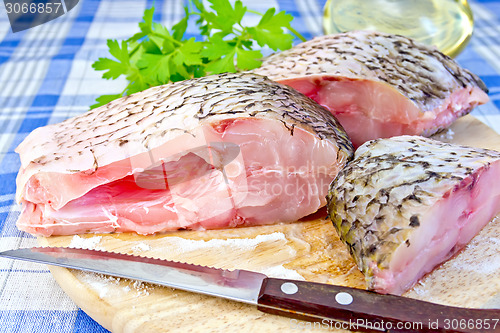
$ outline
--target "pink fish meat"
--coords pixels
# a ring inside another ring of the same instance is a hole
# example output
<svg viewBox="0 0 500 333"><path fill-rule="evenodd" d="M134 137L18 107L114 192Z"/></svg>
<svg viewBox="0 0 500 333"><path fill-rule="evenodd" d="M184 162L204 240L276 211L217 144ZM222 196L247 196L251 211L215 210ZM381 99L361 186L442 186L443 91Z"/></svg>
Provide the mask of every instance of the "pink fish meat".
<svg viewBox="0 0 500 333"><path fill-rule="evenodd" d="M155 87L114 101L106 105L60 123L39 128L33 131L17 148L21 161L21 168L17 178L17 201L24 206L18 224L19 229L42 235L64 235L91 232L134 232L145 234L181 229L209 229L294 221L314 212L325 204L329 184L353 153L349 138L331 113L310 99L290 88L254 74L221 74Z"/></svg>
<svg viewBox="0 0 500 333"><path fill-rule="evenodd" d="M454 60L435 49L402 36L370 31L353 31L340 34L322 36L297 45L291 49L267 57L260 68L253 70L254 73L268 76L272 80L291 86L330 110L346 130L355 147L371 139L383 138L406 134L429 136L448 126L459 117L469 113L475 106L488 102L487 90L483 82L475 75L460 66Z"/></svg>

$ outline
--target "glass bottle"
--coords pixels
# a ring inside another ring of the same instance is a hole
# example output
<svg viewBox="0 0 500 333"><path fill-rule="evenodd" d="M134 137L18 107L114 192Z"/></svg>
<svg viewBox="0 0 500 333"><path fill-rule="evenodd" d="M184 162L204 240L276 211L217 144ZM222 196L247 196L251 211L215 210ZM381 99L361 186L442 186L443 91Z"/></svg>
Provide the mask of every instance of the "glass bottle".
<svg viewBox="0 0 500 333"><path fill-rule="evenodd" d="M473 15L467 0L328 0L324 9L323 27L326 34L365 29L404 35L430 45L434 45L442 52L453 57L459 54L467 44L472 34L473 28Z"/></svg>

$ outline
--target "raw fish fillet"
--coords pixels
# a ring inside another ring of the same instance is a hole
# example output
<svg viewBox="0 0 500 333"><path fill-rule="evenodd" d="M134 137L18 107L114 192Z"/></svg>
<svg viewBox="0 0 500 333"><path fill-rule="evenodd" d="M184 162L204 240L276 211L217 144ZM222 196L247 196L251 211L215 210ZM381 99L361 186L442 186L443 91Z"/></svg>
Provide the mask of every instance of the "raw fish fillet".
<svg viewBox="0 0 500 333"><path fill-rule="evenodd" d="M365 143L356 151L354 160L343 169L332 183L328 198L329 215L342 241L347 245L359 268L365 276L369 288L382 293L402 294L420 278L461 249L491 220L500 212L500 152L449 144L417 136L401 136L388 139L379 139Z"/></svg>
<svg viewBox="0 0 500 333"><path fill-rule="evenodd" d="M340 34L317 37L280 53L275 54L265 59L261 67L252 72L265 75L273 80L293 87L329 109L336 117L345 129L356 147L369 140L407 134L429 136L448 126L459 117L468 114L475 106L488 102L486 86L477 76L459 66L454 60L435 49L402 36L370 31L353 31Z"/></svg>
<svg viewBox="0 0 500 333"><path fill-rule="evenodd" d="M346 134L331 113L307 97L288 87L254 74L221 74L155 87L114 101L106 105L60 123L35 129L16 149L20 156L22 165L17 178L17 200L24 207L17 223L19 229L44 236L76 234L90 232L133 232L148 234L179 229L209 229L294 221L314 212L325 204L329 184L352 155L352 146Z"/></svg>

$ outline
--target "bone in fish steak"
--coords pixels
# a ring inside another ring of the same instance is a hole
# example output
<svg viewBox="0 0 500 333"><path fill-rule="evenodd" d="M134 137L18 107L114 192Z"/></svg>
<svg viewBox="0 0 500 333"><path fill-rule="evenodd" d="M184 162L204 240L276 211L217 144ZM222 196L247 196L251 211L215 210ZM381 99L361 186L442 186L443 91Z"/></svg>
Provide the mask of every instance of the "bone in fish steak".
<svg viewBox="0 0 500 333"><path fill-rule="evenodd" d="M500 212L500 187L494 185L500 181L500 152L455 145L415 136L401 136L388 139L379 139L365 143L356 151L354 160L343 169L332 183L328 198L329 215L342 241L347 245L359 268L364 274L369 288L384 293L400 294L412 286L418 279L454 254L466 244L495 216Z"/></svg>
<svg viewBox="0 0 500 333"><path fill-rule="evenodd" d="M114 101L106 105L60 123L39 128L33 131L17 148L22 164L17 180L17 199L24 207L17 226L22 230L47 236L91 232L134 232L146 234L179 229L208 229L293 221L312 213L325 204L329 183L352 155L352 146L344 130L329 112L310 99L290 88L254 74L221 74L155 87Z"/></svg>
<svg viewBox="0 0 500 333"><path fill-rule="evenodd" d="M265 60L262 66L252 71L267 76L271 79L291 86L328 108L337 118L346 130L356 148L367 140L406 134L429 136L439 130L447 127L459 117L469 113L475 106L488 101L487 90L483 82L475 75L459 66L457 62L435 49L402 36L370 31L352 31L340 34L317 37L309 41L299 44L291 49L272 55Z"/></svg>

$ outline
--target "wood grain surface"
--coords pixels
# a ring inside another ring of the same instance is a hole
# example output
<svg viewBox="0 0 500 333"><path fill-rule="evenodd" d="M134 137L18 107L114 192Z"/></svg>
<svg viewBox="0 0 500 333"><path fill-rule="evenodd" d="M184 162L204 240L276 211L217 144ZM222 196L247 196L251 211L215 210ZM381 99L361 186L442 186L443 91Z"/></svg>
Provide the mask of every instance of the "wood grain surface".
<svg viewBox="0 0 500 333"><path fill-rule="evenodd" d="M313 216L295 223L233 229L202 231L182 231L159 235L145 236L130 233L118 234L93 234L39 238L40 245L86 247L200 264L224 268L237 268L258 271L274 277L283 277L362 288L366 287L363 277L336 234L331 223L324 219L324 210ZM313 327L310 323L292 321L287 318L263 313L251 306L221 299L128 280L57 267L50 267L51 272L63 290L89 315L106 328L115 333L128 332L239 332L314 331L344 332L333 328L333 324ZM448 305L475 307L500 307L500 261L499 244L500 216L496 216L470 243L464 250L426 276L412 289L407 292L405 296ZM466 116L455 123L450 130L435 136L439 140L479 147L500 150L500 136L490 128L471 116Z"/></svg>

